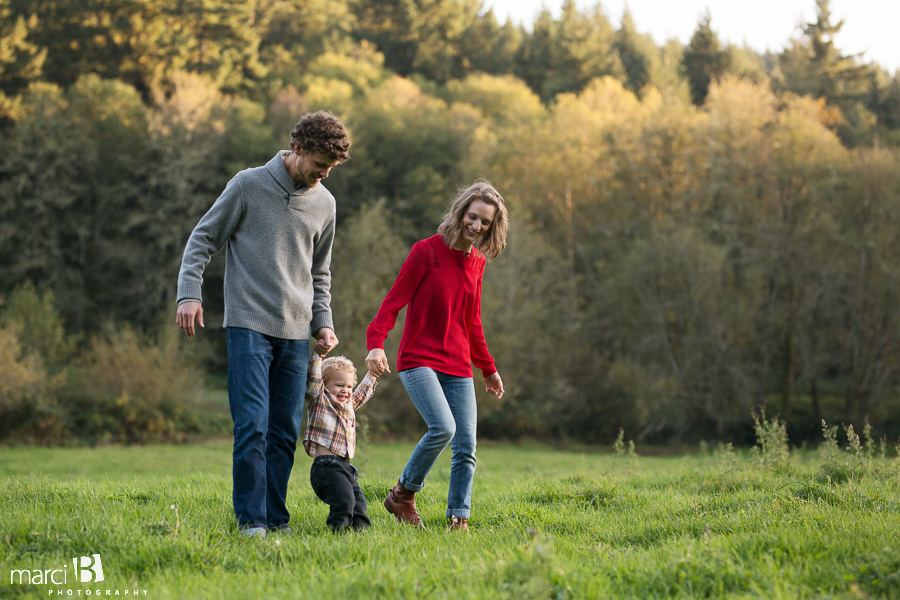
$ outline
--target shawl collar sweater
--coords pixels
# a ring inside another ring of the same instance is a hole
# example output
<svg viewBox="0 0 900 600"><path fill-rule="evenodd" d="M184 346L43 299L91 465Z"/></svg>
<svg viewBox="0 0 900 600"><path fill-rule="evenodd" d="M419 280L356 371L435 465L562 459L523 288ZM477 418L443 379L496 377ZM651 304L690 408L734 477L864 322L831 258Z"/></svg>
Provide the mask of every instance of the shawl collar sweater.
<svg viewBox="0 0 900 600"><path fill-rule="evenodd" d="M419 367L429 367L437 371L458 377L472 377L472 363L487 377L497 371L485 341L481 318L481 289L486 260L474 247L469 253L448 247L440 233L414 244L391 289L382 303L377 315L367 329L367 349L381 348L401 309L408 305L397 361L397 370L404 370Z"/></svg>
<svg viewBox="0 0 900 600"><path fill-rule="evenodd" d="M312 188L296 187L283 165L283 151L275 155L266 165L241 171L227 185L224 191L194 229L186 245L178 281L178 302L202 301L201 288L204 270L212 255L224 249L226 254L224 326L247 328L266 335L286 339L307 339L322 326L334 329L330 304L330 264L335 225L335 198L320 184Z"/></svg>

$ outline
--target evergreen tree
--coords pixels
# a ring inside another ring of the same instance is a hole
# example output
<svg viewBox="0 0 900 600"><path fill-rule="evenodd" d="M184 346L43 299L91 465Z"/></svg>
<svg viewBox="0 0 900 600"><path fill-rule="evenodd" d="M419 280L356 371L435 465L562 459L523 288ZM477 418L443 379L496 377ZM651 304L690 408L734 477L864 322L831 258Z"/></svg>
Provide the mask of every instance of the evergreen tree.
<svg viewBox="0 0 900 600"><path fill-rule="evenodd" d="M477 20L481 4L478 0L360 0L353 6L358 23L354 33L357 38L372 41L385 56L385 65L399 75L406 76L417 73L436 81L443 81L463 75L465 34Z"/></svg>
<svg viewBox="0 0 900 600"><path fill-rule="evenodd" d="M651 62L652 56L648 48L641 38L636 29L630 10L626 7L625 11L622 17L620 29L616 33L614 46L620 59L625 72L625 87L639 95L641 91L650 81ZM651 52L659 50L654 45Z"/></svg>
<svg viewBox="0 0 900 600"><path fill-rule="evenodd" d="M831 99L858 97L864 86L867 76L867 67L856 63L857 56L845 56L835 46L834 39L844 25L843 19L832 25L831 20L830 0L816 0L816 22L803 25L802 30L808 44L815 87L810 91L814 97L823 97Z"/></svg>
<svg viewBox="0 0 900 600"><path fill-rule="evenodd" d="M613 47L615 35L612 25L598 6L585 14L578 10L573 0L564 0L560 19L556 22L545 8L534 22L532 35L526 37L517 59L517 75L545 100L550 100L560 93L580 91L593 79L609 74L621 79L624 75L621 64Z"/></svg>
<svg viewBox="0 0 900 600"><path fill-rule="evenodd" d="M534 91L546 100L543 90L544 82L554 65L553 56L553 44L556 37L557 24L548 10L544 7L534 20L531 33L526 36L516 56L516 68L515 75L524 81Z"/></svg>
<svg viewBox="0 0 900 600"><path fill-rule="evenodd" d="M512 74L515 67L515 57L524 36L524 30L520 27L515 27L509 18L503 26L499 25L491 8L489 11L472 23L464 36L465 42L462 47L461 66L462 75L472 72L480 72L496 75Z"/></svg>
<svg viewBox="0 0 900 600"><path fill-rule="evenodd" d="M873 67L860 63L860 55L844 55L835 44L835 39L845 23L843 19L833 24L829 0L816 0L816 20L802 25L800 38L791 40L791 44L779 57L780 76L777 82L778 87L802 95L825 99L827 103L840 109L840 115L833 122L845 143L853 145L866 141L875 135L876 116L871 111L878 111L877 86L872 83Z"/></svg>
<svg viewBox="0 0 900 600"><path fill-rule="evenodd" d="M711 15L708 10L700 22L684 52L683 63L687 76L693 103L698 106L704 103L711 83L720 79L730 66L731 58L727 49L723 49L717 35L711 28Z"/></svg>

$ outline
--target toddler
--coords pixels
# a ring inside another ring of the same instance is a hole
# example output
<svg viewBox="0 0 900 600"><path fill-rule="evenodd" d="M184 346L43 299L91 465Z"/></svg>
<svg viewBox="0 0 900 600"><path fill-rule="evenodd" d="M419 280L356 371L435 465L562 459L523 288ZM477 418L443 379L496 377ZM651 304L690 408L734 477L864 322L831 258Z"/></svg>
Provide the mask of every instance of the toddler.
<svg viewBox="0 0 900 600"><path fill-rule="evenodd" d="M306 429L303 435L303 445L309 455L314 458L310 473L310 481L316 495L331 507L326 523L337 533L349 526L355 530L362 530L370 527L370 520L367 516L367 503L358 483L358 470L349 463L355 454L356 434L355 410L367 402L373 395L378 376L369 370L355 391L356 370L351 361L342 356L324 359L318 352L313 352L310 360L306 393L309 409Z"/></svg>

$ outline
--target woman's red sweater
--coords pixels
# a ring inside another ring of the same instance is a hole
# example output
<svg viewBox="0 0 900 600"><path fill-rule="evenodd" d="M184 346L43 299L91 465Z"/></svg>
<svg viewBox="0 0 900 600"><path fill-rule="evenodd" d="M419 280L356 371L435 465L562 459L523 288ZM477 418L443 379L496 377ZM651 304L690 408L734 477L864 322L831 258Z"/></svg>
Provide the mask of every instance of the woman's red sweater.
<svg viewBox="0 0 900 600"><path fill-rule="evenodd" d="M440 233L414 244L391 289L385 298L376 316L367 329L367 349L382 348L384 341L395 324L399 310L408 305L397 361L397 370L426 367L454 376L472 377L472 363L487 377L497 371L484 338L481 316L481 291L486 259L474 248L468 253L448 247Z"/></svg>

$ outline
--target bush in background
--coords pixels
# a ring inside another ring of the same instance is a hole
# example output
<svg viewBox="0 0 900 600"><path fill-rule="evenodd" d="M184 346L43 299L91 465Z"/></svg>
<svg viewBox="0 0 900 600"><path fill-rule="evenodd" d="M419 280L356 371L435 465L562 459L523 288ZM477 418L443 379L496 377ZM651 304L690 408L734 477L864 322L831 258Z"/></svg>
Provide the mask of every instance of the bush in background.
<svg viewBox="0 0 900 600"><path fill-rule="evenodd" d="M0 319L0 442L42 444L179 442L216 424L214 420L201 418L203 374L196 344L188 349L176 328L159 326L156 335L132 327L111 325L102 333L81 344L65 334L50 291L40 293L29 283L16 289L4 304Z"/></svg>

